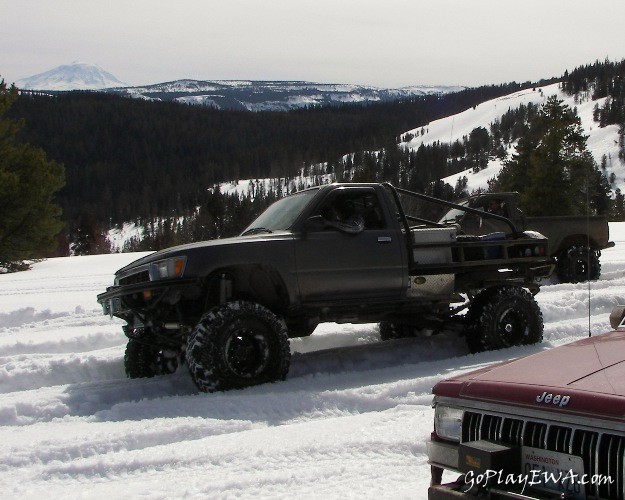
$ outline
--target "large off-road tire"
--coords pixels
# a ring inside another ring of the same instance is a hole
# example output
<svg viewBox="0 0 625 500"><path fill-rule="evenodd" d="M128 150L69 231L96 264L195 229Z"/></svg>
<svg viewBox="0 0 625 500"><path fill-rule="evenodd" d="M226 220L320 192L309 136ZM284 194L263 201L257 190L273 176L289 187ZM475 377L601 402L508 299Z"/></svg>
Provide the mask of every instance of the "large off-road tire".
<svg viewBox="0 0 625 500"><path fill-rule="evenodd" d="M413 337L415 332L414 328L407 324L401 323L396 323L385 321L379 323L379 329L380 337L382 341L386 341L396 339Z"/></svg>
<svg viewBox="0 0 625 500"><path fill-rule="evenodd" d="M470 351L474 353L483 351L500 349L518 345L533 344L542 341L543 333L543 321L542 314L532 294L525 289L517 286L503 286L485 290L476 296L472 302L465 319L465 335Z"/></svg>
<svg viewBox="0 0 625 500"><path fill-rule="evenodd" d="M599 258L599 252L584 246L574 246L563 252L558 257L556 271L560 282L564 282L575 283L596 280L599 278L601 269Z"/></svg>
<svg viewBox="0 0 625 500"><path fill-rule="evenodd" d="M276 315L262 305L244 301L235 301L214 309L203 317L188 338L186 354L188 368L197 387L204 392L210 392L240 388L285 379L290 365L290 347L286 328Z"/></svg>
<svg viewBox="0 0 625 500"><path fill-rule="evenodd" d="M127 377L132 378L146 378L174 373L178 367L179 361L179 355L174 351L161 348L157 346L142 342L140 340L130 339L127 344L124 357L124 364Z"/></svg>

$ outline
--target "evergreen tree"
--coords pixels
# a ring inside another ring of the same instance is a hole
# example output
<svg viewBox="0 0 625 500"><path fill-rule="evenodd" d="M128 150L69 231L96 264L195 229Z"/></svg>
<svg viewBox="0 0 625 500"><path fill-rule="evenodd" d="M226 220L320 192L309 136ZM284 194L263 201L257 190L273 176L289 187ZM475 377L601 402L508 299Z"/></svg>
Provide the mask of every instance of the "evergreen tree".
<svg viewBox="0 0 625 500"><path fill-rule="evenodd" d="M615 191L615 198L612 207L610 215L610 220L615 221L621 221L625 220L625 196L618 187Z"/></svg>
<svg viewBox="0 0 625 500"><path fill-rule="evenodd" d="M507 162L497 178L489 187L494 190L521 192L521 203L527 215L572 215L586 213L586 205L578 201L588 198L591 205L590 210L594 213L605 213L609 206L609 185L597 167L592 156L587 147L580 120L575 111L564 105L562 101L554 96L548 99L536 116L532 120L524 135L519 140L515 155Z"/></svg>
<svg viewBox="0 0 625 500"><path fill-rule="evenodd" d="M62 210L53 202L54 195L65 183L64 168L59 164L47 160L44 152L27 144L19 142L15 137L23 123L5 118L5 115L19 94L14 86L8 87L2 79L0 85L0 263L8 264L18 260L43 256L54 248L57 242L56 236L63 226L59 219Z"/></svg>
<svg viewBox="0 0 625 500"><path fill-rule="evenodd" d="M70 232L70 240L69 247L71 255L92 255L106 253L111 253L111 244L106 236L106 232L98 224L93 213L88 213L80 216L76 225Z"/></svg>

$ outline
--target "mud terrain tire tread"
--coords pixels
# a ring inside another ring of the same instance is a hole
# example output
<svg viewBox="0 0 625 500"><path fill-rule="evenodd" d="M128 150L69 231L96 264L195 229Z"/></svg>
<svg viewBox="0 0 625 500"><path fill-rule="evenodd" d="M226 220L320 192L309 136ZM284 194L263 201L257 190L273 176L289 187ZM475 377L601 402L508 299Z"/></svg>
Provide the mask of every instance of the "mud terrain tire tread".
<svg viewBox="0 0 625 500"><path fill-rule="evenodd" d="M601 265L599 259L599 252L584 246L574 246L569 249L558 257L556 271L560 282L567 283L575 283L584 282L590 279L591 281L599 279L601 271Z"/></svg>
<svg viewBox="0 0 625 500"><path fill-rule="evenodd" d="M174 373L178 367L178 359L174 356L167 356L164 350L157 346L134 339L130 339L127 344L124 357L124 362L125 372L128 378L150 378L156 376L170 374Z"/></svg>
<svg viewBox="0 0 625 500"><path fill-rule="evenodd" d="M286 379L290 363L290 348L286 327L275 314L260 304L246 301L233 301L213 309L203 316L188 338L186 353L188 367L193 380L200 391L211 392L242 388L254 385Z"/></svg>
<svg viewBox="0 0 625 500"><path fill-rule="evenodd" d="M467 313L465 331L467 343L471 352L475 353L483 351L500 349L518 345L526 345L541 342L543 337L543 319L539 306L530 292L518 286L502 286L485 290L476 296Z"/></svg>

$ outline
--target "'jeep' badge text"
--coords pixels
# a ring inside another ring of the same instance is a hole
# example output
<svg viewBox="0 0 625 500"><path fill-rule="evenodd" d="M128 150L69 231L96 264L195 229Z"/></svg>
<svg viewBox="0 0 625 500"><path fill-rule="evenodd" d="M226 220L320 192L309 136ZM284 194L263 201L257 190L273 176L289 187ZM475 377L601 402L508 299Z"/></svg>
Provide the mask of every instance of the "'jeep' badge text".
<svg viewBox="0 0 625 500"><path fill-rule="evenodd" d="M566 395L554 394L544 392L535 398L537 403L552 404L561 407L568 405L570 401L570 396Z"/></svg>

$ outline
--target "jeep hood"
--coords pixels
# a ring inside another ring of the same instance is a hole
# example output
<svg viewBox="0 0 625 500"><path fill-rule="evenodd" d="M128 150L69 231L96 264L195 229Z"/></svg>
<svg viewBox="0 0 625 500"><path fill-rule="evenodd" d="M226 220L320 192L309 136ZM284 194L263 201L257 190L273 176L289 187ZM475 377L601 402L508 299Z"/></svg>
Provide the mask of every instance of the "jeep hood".
<svg viewBox="0 0 625 500"><path fill-rule="evenodd" d="M442 381L434 387L434 393L443 396L535 407L565 411L608 414L621 417L625 416L625 331L614 331L599 336L588 338L522 358L498 364Z"/></svg>

